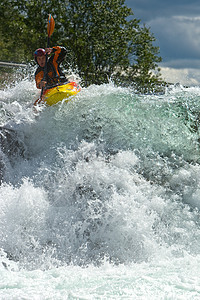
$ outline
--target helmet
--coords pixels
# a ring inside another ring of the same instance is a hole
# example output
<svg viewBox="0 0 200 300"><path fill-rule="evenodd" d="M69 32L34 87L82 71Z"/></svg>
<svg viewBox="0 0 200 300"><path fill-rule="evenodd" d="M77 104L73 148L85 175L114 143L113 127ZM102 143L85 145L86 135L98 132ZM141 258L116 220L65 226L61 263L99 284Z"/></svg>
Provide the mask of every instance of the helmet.
<svg viewBox="0 0 200 300"><path fill-rule="evenodd" d="M37 61L37 56L41 56L45 55L45 50L43 48L39 48L34 52L34 56L36 63Z"/></svg>

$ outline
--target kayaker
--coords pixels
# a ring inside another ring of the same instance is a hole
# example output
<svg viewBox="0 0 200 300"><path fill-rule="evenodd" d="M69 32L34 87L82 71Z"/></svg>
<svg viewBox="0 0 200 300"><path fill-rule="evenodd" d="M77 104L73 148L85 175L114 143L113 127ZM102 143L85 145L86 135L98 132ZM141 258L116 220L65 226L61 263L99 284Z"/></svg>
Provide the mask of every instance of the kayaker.
<svg viewBox="0 0 200 300"><path fill-rule="evenodd" d="M67 82L67 80L64 74L60 68L60 64L64 59L66 55L67 51L65 47L56 46L52 48L48 48L44 49L42 48L37 49L34 53L34 57L37 64L39 65L35 73L35 79L37 88L40 89L47 86L49 87L54 86L58 83L62 83ZM44 77L44 71L46 59L46 54L52 56L48 59L47 64L47 75L45 79Z"/></svg>

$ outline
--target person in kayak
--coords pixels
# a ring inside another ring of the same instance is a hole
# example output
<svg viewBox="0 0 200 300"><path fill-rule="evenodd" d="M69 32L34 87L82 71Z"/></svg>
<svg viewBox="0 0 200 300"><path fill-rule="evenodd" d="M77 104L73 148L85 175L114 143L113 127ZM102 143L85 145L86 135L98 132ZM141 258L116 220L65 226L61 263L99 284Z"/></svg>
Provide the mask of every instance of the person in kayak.
<svg viewBox="0 0 200 300"><path fill-rule="evenodd" d="M65 47L55 46L56 47L43 49L41 48L37 49L34 53L34 57L37 64L39 65L35 73L35 79L37 88L39 89L43 88L47 86L49 87L54 86L58 83L62 83L67 82L67 80L64 74L60 68L60 64L64 59L66 55L67 51ZM47 75L45 79L44 77L44 71L46 59L46 54L52 56L48 59L47 64Z"/></svg>

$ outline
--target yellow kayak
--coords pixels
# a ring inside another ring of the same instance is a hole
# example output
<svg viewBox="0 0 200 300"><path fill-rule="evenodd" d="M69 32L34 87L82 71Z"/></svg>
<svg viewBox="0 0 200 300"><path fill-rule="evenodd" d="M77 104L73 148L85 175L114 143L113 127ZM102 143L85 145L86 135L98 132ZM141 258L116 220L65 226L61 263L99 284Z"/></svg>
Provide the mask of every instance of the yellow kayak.
<svg viewBox="0 0 200 300"><path fill-rule="evenodd" d="M75 82L70 82L70 83L59 85L55 87L45 90L44 95L43 93L42 99L39 99L35 101L34 105L36 105L42 102L50 106L51 106L63 100L64 99L66 99L66 102L70 100L68 98L75 95L79 92L81 91L81 87Z"/></svg>

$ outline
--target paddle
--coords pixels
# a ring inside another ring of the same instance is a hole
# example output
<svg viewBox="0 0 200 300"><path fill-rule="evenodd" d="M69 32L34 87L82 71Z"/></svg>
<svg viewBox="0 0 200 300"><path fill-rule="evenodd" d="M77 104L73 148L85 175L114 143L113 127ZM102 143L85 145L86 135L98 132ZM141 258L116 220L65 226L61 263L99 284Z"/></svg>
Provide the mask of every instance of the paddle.
<svg viewBox="0 0 200 300"><path fill-rule="evenodd" d="M51 14L49 14L47 26L47 32L48 36L47 41L47 48L49 48L50 38L54 31L55 23L55 22ZM47 65L48 57L48 53L46 53L46 57L44 71L43 81L46 81L47 75ZM42 99L42 95L44 90L44 87L42 87L40 96L40 100Z"/></svg>

